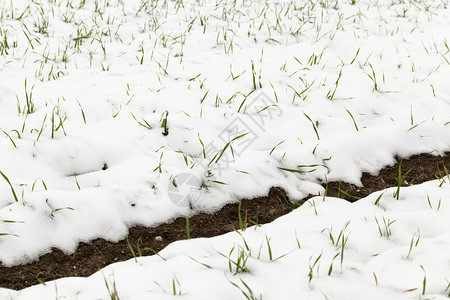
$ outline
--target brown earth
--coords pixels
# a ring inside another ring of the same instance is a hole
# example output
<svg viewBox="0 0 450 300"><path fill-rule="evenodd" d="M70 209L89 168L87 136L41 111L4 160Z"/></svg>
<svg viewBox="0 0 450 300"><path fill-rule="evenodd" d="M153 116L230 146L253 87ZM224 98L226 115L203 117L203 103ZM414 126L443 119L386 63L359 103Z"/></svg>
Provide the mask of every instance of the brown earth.
<svg viewBox="0 0 450 300"><path fill-rule="evenodd" d="M117 243L108 242L100 238L89 243L81 243L74 254L67 255L58 249L53 249L51 253L44 255L37 261L33 263L11 267L0 266L0 287L19 290L42 282L70 276L87 276L112 263L126 260L141 255L153 255L174 241L187 239L186 218L178 218L171 223L158 226L153 228L137 227L130 228L128 238ZM190 238L217 236L240 228L239 211L241 216L241 225L246 226L268 223L281 216L291 211L306 201L309 197L293 203L287 199L285 192L281 189L274 187L270 191L268 196L254 199L245 199L241 201L241 208L236 204L227 205L213 215L201 213L191 217L189 221ZM362 187L342 182L328 182L327 187L327 195L342 198L352 202L373 192L398 185L397 183L400 160L395 165L384 168L376 176L364 173L362 177ZM403 174L411 170L406 176L402 186L420 183L445 176L450 178L446 171L450 169L450 152L443 156L435 156L428 154L417 155L401 161L401 169Z"/></svg>

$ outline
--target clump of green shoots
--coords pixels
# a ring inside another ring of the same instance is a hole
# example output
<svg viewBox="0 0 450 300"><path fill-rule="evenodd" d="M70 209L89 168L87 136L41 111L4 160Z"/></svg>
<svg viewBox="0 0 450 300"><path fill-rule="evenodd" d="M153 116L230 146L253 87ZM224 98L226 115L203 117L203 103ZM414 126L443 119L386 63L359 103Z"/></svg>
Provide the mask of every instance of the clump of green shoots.
<svg viewBox="0 0 450 300"><path fill-rule="evenodd" d="M437 168L439 176L437 178L440 182L439 187L443 187L442 186L445 182L446 177L448 181L450 184L450 175L448 170L445 164L444 163L443 167L445 174L445 176L442 174L438 164L437 163Z"/></svg>
<svg viewBox="0 0 450 300"><path fill-rule="evenodd" d="M256 90L258 88L262 88L261 78L262 74L261 73L261 69L258 75L257 72L256 74L254 62L252 60L252 76L253 90Z"/></svg>
<svg viewBox="0 0 450 300"><path fill-rule="evenodd" d="M321 253L314 261L311 265L311 263L313 256L310 257L309 265L309 269L308 276L307 274L309 281L308 281L310 284L314 276L314 270L316 267L316 274L318 273L320 264L318 264L318 263L321 258L323 253ZM316 266L317 264L317 268Z"/></svg>
<svg viewBox="0 0 450 300"><path fill-rule="evenodd" d="M412 238L410 244L409 250L407 255L406 258L407 259L409 258L412 251L413 247L417 247L419 243L420 239L420 231L418 228L418 235L416 238L416 233L414 233Z"/></svg>
<svg viewBox="0 0 450 300"><path fill-rule="evenodd" d="M228 261L228 263L229 271L235 275L239 273L246 273L250 272L246 265L247 265L247 262L250 257L250 251L247 249L243 248L240 246L237 247L237 257L234 261L232 258L232 255L237 246L233 246L228 255L223 254L219 252L218 252L221 256L225 257Z"/></svg>
<svg viewBox="0 0 450 300"><path fill-rule="evenodd" d="M379 86L375 71L372 65L369 62L369 67L370 67L372 72L367 74L368 76L371 80L373 84L374 88L375 91L379 91Z"/></svg>
<svg viewBox="0 0 450 300"><path fill-rule="evenodd" d="M145 54L145 50L142 42L139 46L139 48L138 52L142 53L141 54L141 56L136 56L137 61L138 59L139 64L143 65L144 61Z"/></svg>
<svg viewBox="0 0 450 300"><path fill-rule="evenodd" d="M381 225L380 222L379 223L378 219L375 215L375 220L379 231L380 237L381 237L385 236L389 238L392 234L391 225L397 220L392 220L388 219L386 220L384 216L382 216L382 220L383 222Z"/></svg>
<svg viewBox="0 0 450 300"><path fill-rule="evenodd" d="M25 103L24 107L21 107L20 101L17 95L16 96L18 113L27 115L35 112L35 108L33 100L33 94L34 84L28 92L27 85L27 80L25 79L24 89L25 93Z"/></svg>
<svg viewBox="0 0 450 300"><path fill-rule="evenodd" d="M153 129L153 128L145 119L141 118L141 120L138 120L135 115L131 113L131 115L136 122L141 126L149 130Z"/></svg>
<svg viewBox="0 0 450 300"><path fill-rule="evenodd" d="M51 120L50 118L51 124L51 136L52 140L55 136L55 133L60 129L62 129L63 133L65 136L67 135L65 131L64 124L64 123L67 118L67 115L61 116L62 113L59 106L55 106L52 111ZM57 116L58 120L56 118Z"/></svg>
<svg viewBox="0 0 450 300"><path fill-rule="evenodd" d="M8 31L5 29L0 29L0 55L2 56L10 54L8 52L8 51L10 47L8 40Z"/></svg>
<svg viewBox="0 0 450 300"><path fill-rule="evenodd" d="M222 149L222 150L215 154L214 156L211 160L208 165L209 166L213 163L218 163L220 159L228 148L230 147L234 159L234 153L231 146L234 141L239 139L245 136L251 132L247 132L245 133L244 133L235 137L228 142Z"/></svg>
<svg viewBox="0 0 450 300"><path fill-rule="evenodd" d="M407 172L403 174L402 171L402 162L401 160L399 165L398 172L398 178L396 179L398 186L397 184L397 188L393 195L394 198L398 200L399 200L400 194L400 189L402 185L405 180L405 178L412 170L412 168L407 171Z"/></svg>
<svg viewBox="0 0 450 300"><path fill-rule="evenodd" d="M427 192L427 202L431 210L432 208L433 210L433 206L432 204L429 196ZM440 209L441 203L441 199L439 199L438 204L436 208L436 211L439 211Z"/></svg>
<svg viewBox="0 0 450 300"><path fill-rule="evenodd" d="M180 282L179 281L175 275L172 281L172 291L174 296L181 295L182 295L181 286Z"/></svg>
<svg viewBox="0 0 450 300"><path fill-rule="evenodd" d="M111 300L120 300L117 289L115 280L113 280L113 283L111 288L109 285L108 281L104 276L104 280L108 293L108 294Z"/></svg>
<svg viewBox="0 0 450 300"><path fill-rule="evenodd" d="M328 231L328 234L332 244L340 249L340 252L337 253L332 260L331 265L330 264L328 275L331 275L333 267L333 263L335 259L339 256L340 256L341 268L342 269L344 257L344 253L345 247L348 241L349 235L345 233L345 232L348 227L351 221L347 221L342 228L336 238L334 234L333 233L332 227L328 228L325 228L322 232Z"/></svg>
<svg viewBox="0 0 450 300"><path fill-rule="evenodd" d="M232 285L239 289L247 300L262 300L262 295L260 294L258 298L246 282L244 282L240 277L240 280L244 286L246 290L245 290L235 283L231 281L229 281Z"/></svg>

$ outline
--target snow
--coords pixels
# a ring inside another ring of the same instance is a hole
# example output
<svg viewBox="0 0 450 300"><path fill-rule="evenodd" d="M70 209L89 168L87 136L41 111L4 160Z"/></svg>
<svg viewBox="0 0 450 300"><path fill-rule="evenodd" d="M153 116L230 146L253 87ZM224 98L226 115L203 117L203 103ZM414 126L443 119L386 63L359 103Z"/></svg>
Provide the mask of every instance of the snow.
<svg viewBox="0 0 450 300"><path fill-rule="evenodd" d="M375 193L352 204L337 198L314 197L301 207L269 224L250 227L243 231L230 233L217 237L179 241L171 244L156 256L140 257L111 265L87 278L66 278L18 291L2 289L0 294L5 299L109 299L107 286L122 299L141 299L146 297L160 299L170 298L180 294L186 299L206 299L214 295L214 299L240 299L244 297L239 289L250 295L247 285L257 299L367 299L445 299L448 292L450 252L446 250L450 247L450 184L435 180L420 185L401 188L399 201L393 197L394 188ZM246 264L237 264L238 258L241 254ZM394 222L389 225L383 224L383 218ZM380 193L384 193L382 199L375 204Z"/></svg>
<svg viewBox="0 0 450 300"><path fill-rule="evenodd" d="M0 172L0 221L0 256L1 264L8 266L34 261L55 246L71 254L79 243L100 237L115 242L125 237L131 225L153 226L190 213L190 203L198 211L212 212L237 199L264 196L273 185L284 188L292 199L325 193L319 182L337 179L359 184L362 172L376 173L395 158L421 153L441 154L450 148L449 32L450 12L446 1L297 1L115 1L27 1L0 1L0 153ZM248 273L239 275L257 294L267 298L365 298L418 298L422 292L423 274L427 275L426 297L444 298L448 275L448 243L447 184L437 188L437 181L403 190L400 200L393 200L388 190L377 208L373 206L373 195L353 205L334 199L313 198L317 214L308 204L269 225L242 233L252 249ZM57 282L59 296L82 299L105 298L104 278L115 278L121 299L141 299L146 293L169 298L175 273L185 297L199 299L223 290L225 300L244 296L230 281L246 289L238 277L227 273L227 261L216 252L226 253L242 239L234 233L219 237L174 243L162 252L167 262L155 256L113 265L87 279L62 279ZM326 276L327 267L337 251L321 230L332 227L337 232L348 222L349 240L341 270L336 257L333 276ZM21 299L54 297L55 287L51 283L16 293L2 289L1 293ZM293 251L275 262L268 262L265 245L260 258L254 258L268 235L275 257ZM391 237L378 236L375 217L381 225L383 217L394 221ZM322 252L319 271L314 268L311 283L307 279L308 267ZM412 236L421 238L409 258L405 258ZM213 265L210 270L186 256L190 252L198 260ZM291 229L296 229L303 246L298 250ZM433 202L433 210L427 206L425 188ZM152 278L164 287L152 286Z"/></svg>

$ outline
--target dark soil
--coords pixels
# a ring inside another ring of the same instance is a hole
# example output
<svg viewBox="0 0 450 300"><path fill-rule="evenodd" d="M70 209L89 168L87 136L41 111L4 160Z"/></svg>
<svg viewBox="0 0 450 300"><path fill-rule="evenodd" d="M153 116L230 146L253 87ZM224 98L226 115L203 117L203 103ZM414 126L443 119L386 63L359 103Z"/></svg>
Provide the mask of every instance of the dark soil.
<svg viewBox="0 0 450 300"><path fill-rule="evenodd" d="M0 287L19 290L37 284L41 281L47 281L70 276L87 276L112 263L129 259L141 255L153 255L174 241L187 239L186 224L186 219L180 217L169 224L164 224L154 228L134 227L129 229L129 235L127 239L116 243L109 242L99 238L89 243L81 243L75 253L68 256L58 249L53 249L51 253L44 255L37 261L30 264L11 267L0 267ZM289 201L282 189L274 187L270 191L268 196L249 200L242 200L240 211L243 226L268 223L281 216L291 211L306 201L309 197L293 203ZM400 160L393 166L387 167L379 172L376 176L364 173L362 177L362 187L342 182L328 182L327 187L327 195L342 198L352 202L373 192L397 185ZM189 221L191 238L216 236L240 228L239 221L239 204L229 204L213 215L201 213L191 217ZM406 176L402 186L416 184L445 176L445 169L450 170L450 152L444 156L435 156L428 154L417 155L401 161L402 173L411 170Z"/></svg>
<svg viewBox="0 0 450 300"><path fill-rule="evenodd" d="M353 202L361 198L365 197L374 192L391 187L397 187L399 174L400 162L401 166L402 177L406 172L410 171L404 178L402 186L407 186L421 183L443 177L450 177L450 152L446 152L444 156L436 156L428 154L415 155L407 159L403 159L397 158L397 162L395 165L386 167L379 172L376 176L366 173L363 174L361 181L363 186L361 187L343 182L329 182L327 194L329 196L342 198L347 200Z"/></svg>

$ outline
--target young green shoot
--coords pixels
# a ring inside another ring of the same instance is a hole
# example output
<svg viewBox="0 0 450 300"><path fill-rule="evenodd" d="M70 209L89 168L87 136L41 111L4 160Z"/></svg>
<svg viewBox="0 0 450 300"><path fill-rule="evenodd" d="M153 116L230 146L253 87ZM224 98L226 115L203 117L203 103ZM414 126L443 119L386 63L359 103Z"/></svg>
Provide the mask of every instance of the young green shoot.
<svg viewBox="0 0 450 300"><path fill-rule="evenodd" d="M339 82L341 78L342 74L343 67L342 69L342 66L339 72L338 77L336 81L333 89L328 91L327 96L327 97L329 100L333 100L336 92L339 85Z"/></svg>
<svg viewBox="0 0 450 300"><path fill-rule="evenodd" d="M301 244L298 237L296 228L295 230L295 235L297 247L300 249L302 248L301 245Z"/></svg>
<svg viewBox="0 0 450 300"><path fill-rule="evenodd" d="M209 167L214 161L214 163L218 163L218 162L223 155L229 146L231 149L231 144L236 140L237 140L249 134L249 132L246 132L246 133L239 135L235 137L225 145L223 149L214 156L208 165Z"/></svg>
<svg viewBox="0 0 450 300"><path fill-rule="evenodd" d="M424 267L421 265L420 264L421 270L422 268L424 274L422 285L422 295L425 295L426 291L426 282L427 284L426 273Z"/></svg>
<svg viewBox="0 0 450 300"><path fill-rule="evenodd" d="M241 214L242 199L238 204L238 217L239 227L241 231L245 231L247 227L247 211L245 217L245 218L243 221Z"/></svg>
<svg viewBox="0 0 450 300"><path fill-rule="evenodd" d="M186 231L187 239L190 239L190 218L194 210L194 209L190 204L190 211L188 217L186 219Z"/></svg>
<svg viewBox="0 0 450 300"><path fill-rule="evenodd" d="M338 190L339 194L338 192L338 199L340 194L341 193L351 198L356 200L360 200L361 198L362 197L354 196L346 192L340 188L340 184L339 182Z"/></svg>
<svg viewBox="0 0 450 300"><path fill-rule="evenodd" d="M333 269L333 264L335 260L341 253L337 252L339 253L336 253L334 257L332 258L329 269L327 275L330 276L331 276Z"/></svg>
<svg viewBox="0 0 450 300"><path fill-rule="evenodd" d="M374 204L378 206L380 201L381 200L383 195L385 192L384 192L379 195L374 203Z"/></svg>
<svg viewBox="0 0 450 300"><path fill-rule="evenodd" d="M304 111L303 113L304 115L311 123L317 138L317 140L320 140L320 136L319 135L318 130L315 123L312 120ZM316 122L317 124L319 123L317 122Z"/></svg>
<svg viewBox="0 0 450 300"><path fill-rule="evenodd" d="M135 251L134 250L132 246L129 241L128 236L126 238L127 244L133 256L136 263L138 262Z"/></svg>
<svg viewBox="0 0 450 300"><path fill-rule="evenodd" d="M15 148L17 148L17 146L13 139L12 138L7 132L2 129L1 130L9 139L14 147Z"/></svg>
<svg viewBox="0 0 450 300"><path fill-rule="evenodd" d="M8 177L1 171L0 170L0 174L8 184L9 185L14 198L16 202L18 202L18 198L12 185Z"/></svg>
<svg viewBox="0 0 450 300"><path fill-rule="evenodd" d="M40 181L42 184L45 190L47 190L47 187L43 179L39 178L37 179L33 182L33 183L31 191L34 191L35 187L37 182Z"/></svg>
<svg viewBox="0 0 450 300"><path fill-rule="evenodd" d="M309 271L307 275L309 280L308 282L311 283L312 280L314 276L314 269L316 268L316 274L318 274L320 264L318 264L318 263L321 258L323 253L322 253L315 259L313 264L311 264L311 262L313 258L313 256L310 257L309 262ZM317 269L316 266L316 264L317 265Z"/></svg>
<svg viewBox="0 0 450 300"><path fill-rule="evenodd" d="M163 128L163 130L162 135L167 136L169 134L168 125L168 117L169 113L170 112L166 111L162 114L161 119L161 128Z"/></svg>
<svg viewBox="0 0 450 300"><path fill-rule="evenodd" d="M284 140L278 143L278 144L273 147L269 153L269 155L272 155L273 151L279 146L287 140Z"/></svg>
<svg viewBox="0 0 450 300"><path fill-rule="evenodd" d="M346 108L345 109L350 116L352 120L355 127L356 131L359 131L357 124L353 116L350 111Z"/></svg>
<svg viewBox="0 0 450 300"><path fill-rule="evenodd" d="M86 117L83 109L79 101L77 99L77 102L79 106L81 111L82 117L84 124L86 124Z"/></svg>
<svg viewBox="0 0 450 300"><path fill-rule="evenodd" d="M135 117L133 113L131 113L132 116L135 121L141 126L149 130L153 129L153 128L147 121L142 118L141 117L141 121L140 121Z"/></svg>

